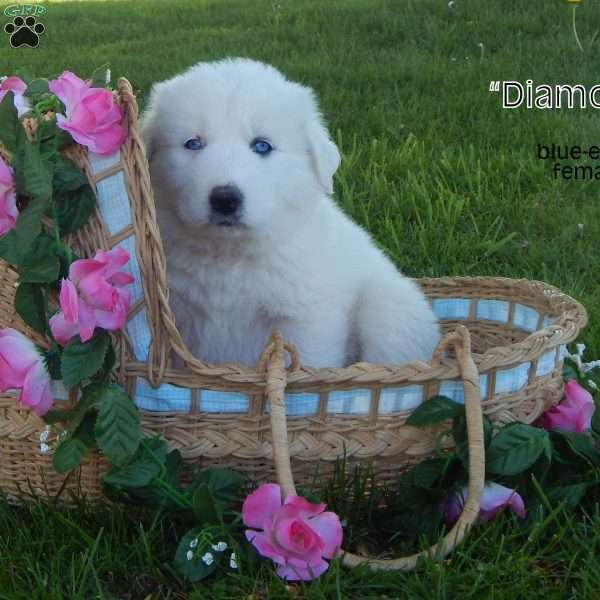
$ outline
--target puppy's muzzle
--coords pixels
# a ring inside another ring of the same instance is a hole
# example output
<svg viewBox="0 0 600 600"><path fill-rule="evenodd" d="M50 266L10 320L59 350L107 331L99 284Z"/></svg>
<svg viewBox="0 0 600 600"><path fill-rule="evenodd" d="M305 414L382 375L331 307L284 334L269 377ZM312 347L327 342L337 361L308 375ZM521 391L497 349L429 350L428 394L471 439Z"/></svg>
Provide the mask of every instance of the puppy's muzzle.
<svg viewBox="0 0 600 600"><path fill-rule="evenodd" d="M243 200L243 195L239 188L233 185L226 185L224 186L217 186L213 188L210 194L209 199L210 204L213 211L216 215L226 217L233 220L237 217L236 213L240 212Z"/></svg>

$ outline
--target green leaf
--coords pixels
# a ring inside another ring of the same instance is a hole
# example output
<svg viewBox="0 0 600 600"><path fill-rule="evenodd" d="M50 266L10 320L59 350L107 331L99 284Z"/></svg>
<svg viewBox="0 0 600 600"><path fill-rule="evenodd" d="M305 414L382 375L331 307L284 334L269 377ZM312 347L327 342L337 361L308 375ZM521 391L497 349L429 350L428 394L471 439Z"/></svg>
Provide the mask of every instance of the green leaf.
<svg viewBox="0 0 600 600"><path fill-rule="evenodd" d="M600 452L596 448L594 438L590 435L585 433L569 432L556 430L552 433L559 436L565 440L572 453L583 460L591 466L600 465Z"/></svg>
<svg viewBox="0 0 600 600"><path fill-rule="evenodd" d="M13 266L18 267L21 260L21 256L17 248L17 240L16 231L13 229L0 238L0 257Z"/></svg>
<svg viewBox="0 0 600 600"><path fill-rule="evenodd" d="M88 185L88 180L84 172L79 168L75 162L70 159L59 154L56 158L54 174L52 183L55 194L61 194L65 192L75 191L83 186Z"/></svg>
<svg viewBox="0 0 600 600"><path fill-rule="evenodd" d="M62 372L64 385L69 389L80 383L83 380L92 376L98 372L102 366L110 343L110 339L109 334L103 331L99 331L88 341L83 344L78 337L72 340L65 346L62 357L61 372Z"/></svg>
<svg viewBox="0 0 600 600"><path fill-rule="evenodd" d="M102 369L107 377L112 371L115 365L116 361L116 353L112 343L110 343L106 353L102 368Z"/></svg>
<svg viewBox="0 0 600 600"><path fill-rule="evenodd" d="M85 443L76 437L66 439L59 444L53 456L53 466L57 472L64 473L73 469L79 466L88 449Z"/></svg>
<svg viewBox="0 0 600 600"><path fill-rule="evenodd" d="M121 467L113 466L102 478L103 482L110 485L121 488L138 488L146 486L150 484L154 478L158 476L160 472L160 466L153 460L148 458L129 463Z"/></svg>
<svg viewBox="0 0 600 600"><path fill-rule="evenodd" d="M17 153L15 157L16 161L14 167L19 176L17 180L17 185L21 184L19 192L37 200L43 200L48 201L52 195L52 175L48 168L47 163L43 160L38 142L31 142L26 138L25 134L19 134Z"/></svg>
<svg viewBox="0 0 600 600"><path fill-rule="evenodd" d="M41 220L49 206L49 202L48 198L40 198L30 200L28 205L20 213L17 219L15 231L16 233L16 246L18 251L21 255L25 255L30 249L32 245L39 235L42 228Z"/></svg>
<svg viewBox="0 0 600 600"><path fill-rule="evenodd" d="M519 423L504 427L492 440L487 451L486 462L486 468L489 473L501 475L515 475L521 473L532 465L549 445L549 433L542 429Z"/></svg>
<svg viewBox="0 0 600 600"><path fill-rule="evenodd" d="M56 470L61 473L71 470L79 466L87 451L95 447L95 442L93 434L93 430L94 420L92 415L87 415L76 430L64 440L58 446L53 457L53 465Z"/></svg>
<svg viewBox="0 0 600 600"><path fill-rule="evenodd" d="M95 430L96 438L99 447L113 464L120 465L132 458L137 450L142 436L138 413L131 399L121 387L115 384L104 384L106 391L102 398L99 407Z"/></svg>
<svg viewBox="0 0 600 600"><path fill-rule="evenodd" d="M124 489L131 488L141 488L150 485L153 479L159 475L165 464L167 458L166 449L166 442L162 439L157 437L142 441L131 461L121 466L113 465L109 472L103 476L103 481L108 484Z"/></svg>
<svg viewBox="0 0 600 600"><path fill-rule="evenodd" d="M46 424L50 425L63 422L69 421L73 415L73 411L69 409L51 409L43 415L43 419Z"/></svg>
<svg viewBox="0 0 600 600"><path fill-rule="evenodd" d="M468 439L466 427L466 419L464 414L454 418L453 423L452 432L455 443L455 450L457 455L464 464L468 466ZM485 448L489 447L492 439L493 426L489 418L485 416L483 418L484 442Z"/></svg>
<svg viewBox="0 0 600 600"><path fill-rule="evenodd" d="M551 503L556 504L564 501L568 506L575 507L579 504L585 494L592 485L592 482L584 482L575 484L551 487L545 489L546 496Z"/></svg>
<svg viewBox="0 0 600 600"><path fill-rule="evenodd" d="M39 333L45 334L47 329L47 298L42 287L40 285L32 283L20 283L15 294L14 303L15 309L26 324Z"/></svg>
<svg viewBox="0 0 600 600"><path fill-rule="evenodd" d="M445 458L434 458L422 461L416 465L402 477L402 485L406 484L413 485L425 488L432 488L446 471L449 461Z"/></svg>
<svg viewBox="0 0 600 600"><path fill-rule="evenodd" d="M193 512L197 520L203 523L214 524L219 524L223 522L223 513L215 498L211 489L206 483L202 483L195 488L191 499Z"/></svg>
<svg viewBox="0 0 600 600"><path fill-rule="evenodd" d="M23 255L20 266L20 281L23 283L54 283L58 279L60 268L60 261L56 253L56 242L45 234L42 234L33 240L28 251Z"/></svg>
<svg viewBox="0 0 600 600"><path fill-rule="evenodd" d="M193 554L192 560L188 560L188 553L191 549L191 544L195 539L217 541L214 536L209 537L202 534L206 531L201 528L194 528L186 533L181 539L177 548L174 561L176 567L186 581L193 582L197 582L211 575L217 567L216 553L211 550L210 543L202 542L192 550ZM202 561L202 557L208 550L215 556L215 560L209 565Z"/></svg>
<svg viewBox="0 0 600 600"><path fill-rule="evenodd" d="M23 93L27 97L37 96L49 92L48 79L39 78L31 81L27 87L26 91Z"/></svg>
<svg viewBox="0 0 600 600"><path fill-rule="evenodd" d="M86 224L96 208L96 198L91 187L87 183L76 190L63 192L56 200L56 215L61 234L69 233L77 230Z"/></svg>
<svg viewBox="0 0 600 600"><path fill-rule="evenodd" d="M429 426L451 419L464 413L464 405L455 402L449 398L437 395L427 400L415 409L408 418L406 424L411 426L420 427L424 427Z"/></svg>
<svg viewBox="0 0 600 600"><path fill-rule="evenodd" d="M19 122L17 110L14 104L14 92L8 91L0 103L0 142L11 154L15 152L17 147L17 131L21 126Z"/></svg>
<svg viewBox="0 0 600 600"><path fill-rule="evenodd" d="M245 477L239 473L228 469L218 468L210 468L197 475L189 485L186 491L193 496L196 488L203 485L208 487L216 504L218 512L222 513L229 509L237 499L241 488L245 481Z"/></svg>

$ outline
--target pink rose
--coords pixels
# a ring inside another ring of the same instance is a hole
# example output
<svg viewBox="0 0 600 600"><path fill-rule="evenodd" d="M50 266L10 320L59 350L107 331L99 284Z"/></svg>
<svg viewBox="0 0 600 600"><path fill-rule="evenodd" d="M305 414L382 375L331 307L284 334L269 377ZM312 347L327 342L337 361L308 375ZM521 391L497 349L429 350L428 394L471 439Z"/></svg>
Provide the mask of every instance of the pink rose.
<svg viewBox="0 0 600 600"><path fill-rule="evenodd" d="M507 505L519 518L525 518L526 515L524 503L522 497L514 490L495 483L488 483L484 488L480 500L480 507L479 522L484 523L492 519ZM466 487L460 492L451 494L444 502L442 508L445 522L450 525L457 521L462 511L468 496L468 488Z"/></svg>
<svg viewBox="0 0 600 600"><path fill-rule="evenodd" d="M126 137L126 131L122 123L122 114L120 109L116 104L111 92L103 88L92 88L90 81L84 81L69 71L65 71L58 79L49 82L49 89L54 94L65 104L66 116L57 115L57 125L62 129L69 132L75 141L100 155L109 155L119 149Z"/></svg>
<svg viewBox="0 0 600 600"><path fill-rule="evenodd" d="M119 330L125 325L130 302L130 292L122 287L133 282L133 276L118 270L130 260L126 250L118 247L111 251L99 250L93 259L82 259L74 261L70 266L69 278L62 280L59 298L60 311L50 319L50 327L53 335L57 342L64 346L77 333L83 343L92 337L96 326L108 330Z"/></svg>
<svg viewBox="0 0 600 600"><path fill-rule="evenodd" d="M558 429L569 432L582 432L590 429L592 419L595 409L595 404L591 394L580 385L573 379L569 379L565 385L563 401L544 413L541 417L539 423L543 428L549 430L554 429Z"/></svg>
<svg viewBox="0 0 600 600"><path fill-rule="evenodd" d="M0 237L15 227L18 214L18 210L16 204L16 197L12 174L12 169L0 158Z"/></svg>
<svg viewBox="0 0 600 600"><path fill-rule="evenodd" d="M332 512L324 512L325 504L313 504L301 497L289 495L282 504L280 487L276 484L264 484L246 498L242 508L242 516L244 524L252 529L246 530L246 537L255 547L261 555L271 559L278 565L276 574L287 580L310 580L319 576L328 569L329 563L324 558L332 559L342 544L342 529L338 516Z"/></svg>
<svg viewBox="0 0 600 600"><path fill-rule="evenodd" d="M43 415L49 410L53 401L50 391L50 378L43 358L33 343L27 338L16 330L10 328L0 329L0 391L15 390L20 389L19 402L30 408L38 415Z"/></svg>
<svg viewBox="0 0 600 600"><path fill-rule="evenodd" d="M12 91L14 94L14 105L17 109L19 118L29 110L29 104L27 98L23 95L27 88L27 85L19 77L11 76L1 80L0 87L0 103L8 91Z"/></svg>

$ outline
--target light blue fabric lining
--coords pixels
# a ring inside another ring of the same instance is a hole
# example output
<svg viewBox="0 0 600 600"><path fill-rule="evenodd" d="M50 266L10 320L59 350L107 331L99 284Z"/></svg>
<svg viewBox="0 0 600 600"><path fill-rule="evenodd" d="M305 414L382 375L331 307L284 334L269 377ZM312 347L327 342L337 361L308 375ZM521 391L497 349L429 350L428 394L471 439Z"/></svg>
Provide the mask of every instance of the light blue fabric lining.
<svg viewBox="0 0 600 600"><path fill-rule="evenodd" d="M470 299L450 298L445 299L441 298L437 298L432 301L432 308L437 318L441 320L458 319L465 319L468 317L470 308Z"/></svg>
<svg viewBox="0 0 600 600"><path fill-rule="evenodd" d="M383 414L403 411L412 410L418 406L423 402L423 385L411 385L406 387L396 388L386 388L381 390L379 401L379 414Z"/></svg>
<svg viewBox="0 0 600 600"><path fill-rule="evenodd" d="M285 395L286 416L309 416L317 414L319 409L320 397L318 393L291 393ZM269 404L267 400L265 400L264 409L264 414L269 414Z"/></svg>
<svg viewBox="0 0 600 600"><path fill-rule="evenodd" d="M114 166L119 163L121 157L120 154L120 150L111 155L105 156L101 156L94 153L88 150L88 159L90 163L91 169L94 174L97 174L109 168Z"/></svg>
<svg viewBox="0 0 600 600"><path fill-rule="evenodd" d="M479 300L477 303L477 308L476 313L477 319L493 321L505 323L508 321L509 305L509 301L493 300Z"/></svg>
<svg viewBox="0 0 600 600"><path fill-rule="evenodd" d="M495 393L497 394L517 391L527 384L531 362L527 362L510 369L498 370L496 372Z"/></svg>
<svg viewBox="0 0 600 600"><path fill-rule="evenodd" d="M369 389L355 389L353 390L342 390L329 392L327 402L326 413L358 414L366 414L370 411L371 393Z"/></svg>
<svg viewBox="0 0 600 600"><path fill-rule="evenodd" d="M447 397L460 404L464 404L464 386L462 380L444 380L440 383L439 394ZM481 399L485 399L487 397L488 375L484 373L480 375L479 380L480 393Z"/></svg>
<svg viewBox="0 0 600 600"><path fill-rule="evenodd" d="M555 369L556 349L554 348L542 354L538 361L536 371L536 376L540 377L549 374Z"/></svg>
<svg viewBox="0 0 600 600"><path fill-rule="evenodd" d="M130 205L126 189L124 175L122 171L120 171L102 180L96 184L98 204L103 220L105 226L111 236L115 235L127 227L132 224L132 218Z"/></svg>
<svg viewBox="0 0 600 600"><path fill-rule="evenodd" d="M537 326L539 319L539 313L534 309L515 302L513 317L513 324L520 329L529 332L537 331Z"/></svg>
<svg viewBox="0 0 600 600"><path fill-rule="evenodd" d="M200 412L215 413L247 413L249 406L249 396L245 394L234 392L217 391L209 390L200 390L198 400L198 409Z"/></svg>
<svg viewBox="0 0 600 600"><path fill-rule="evenodd" d="M138 377L135 390L135 404L142 409L152 411L174 411L189 412L191 409L191 401L192 397L190 389L176 386L169 384L161 384L158 388L154 388L144 379Z"/></svg>

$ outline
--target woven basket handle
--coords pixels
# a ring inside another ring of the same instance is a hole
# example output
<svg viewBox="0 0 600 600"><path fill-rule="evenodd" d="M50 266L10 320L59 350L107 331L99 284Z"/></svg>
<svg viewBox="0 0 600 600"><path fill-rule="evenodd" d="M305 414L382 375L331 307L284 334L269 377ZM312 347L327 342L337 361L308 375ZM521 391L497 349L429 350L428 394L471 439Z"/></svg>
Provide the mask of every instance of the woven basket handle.
<svg viewBox="0 0 600 600"><path fill-rule="evenodd" d="M455 331L446 335L435 350L438 357L449 345L454 347L460 372L463 379L469 456L469 472L468 495L461 515L455 525L438 543L423 551L410 556L386 560L368 558L340 550L343 565L349 567L365 564L373 570L410 570L415 568L419 559L425 556L436 559L441 559L448 555L464 538L469 528L478 517L480 505L480 496L483 489L485 472L483 421L479 387L479 374L471 354L471 342L469 330L460 324ZM286 345L279 334L274 334L261 359L260 365L266 372L266 394L269 402L274 461L278 481L284 497L290 494L296 494L291 465L288 441L284 394L286 382L285 355Z"/></svg>

